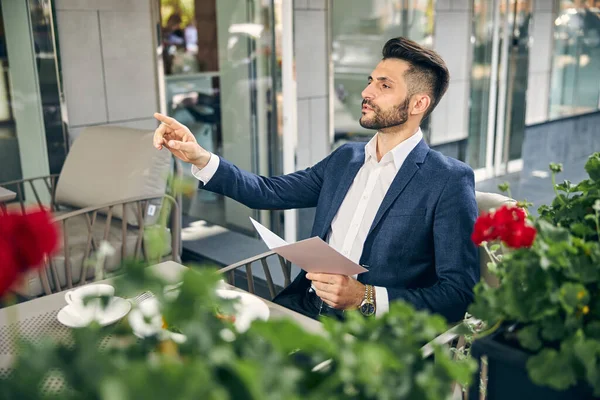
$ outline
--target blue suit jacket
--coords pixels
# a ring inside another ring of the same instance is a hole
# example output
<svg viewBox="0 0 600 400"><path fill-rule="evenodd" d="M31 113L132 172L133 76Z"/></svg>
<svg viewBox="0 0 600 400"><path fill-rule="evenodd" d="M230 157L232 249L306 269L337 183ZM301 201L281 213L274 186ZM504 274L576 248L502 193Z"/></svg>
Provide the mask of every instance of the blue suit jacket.
<svg viewBox="0 0 600 400"><path fill-rule="evenodd" d="M470 238L477 214L473 172L470 167L429 148L423 139L408 156L392 183L377 213L366 239L360 263L370 270L358 276L359 281L387 288L390 301L402 299L419 308L443 315L450 321L460 321L473 298L473 288L480 276L477 249ZM354 179L365 160L365 143L351 143L342 146L313 167L287 175L269 178L242 171L222 158L217 171L204 189L225 195L255 209L286 209L316 207L316 213L312 234L326 240L331 223ZM303 271L283 293L304 292L310 284Z"/></svg>

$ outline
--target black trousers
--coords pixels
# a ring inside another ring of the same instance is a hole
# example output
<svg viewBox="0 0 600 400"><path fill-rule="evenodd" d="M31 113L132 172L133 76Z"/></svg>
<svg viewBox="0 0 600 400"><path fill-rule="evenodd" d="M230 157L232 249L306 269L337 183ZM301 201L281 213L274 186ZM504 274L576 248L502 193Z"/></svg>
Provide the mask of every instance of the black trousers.
<svg viewBox="0 0 600 400"><path fill-rule="evenodd" d="M322 316L334 318L341 320L345 319L343 310L338 310L331 307L322 301L311 288L310 288L303 292L293 292L289 293L283 292L278 295L273 301L278 304L313 319L317 320Z"/></svg>

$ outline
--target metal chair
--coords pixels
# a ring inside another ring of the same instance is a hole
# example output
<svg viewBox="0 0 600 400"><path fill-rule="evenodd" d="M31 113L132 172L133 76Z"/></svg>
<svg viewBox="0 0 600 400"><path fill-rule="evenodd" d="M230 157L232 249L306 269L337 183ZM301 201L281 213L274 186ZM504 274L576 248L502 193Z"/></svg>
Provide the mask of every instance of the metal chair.
<svg viewBox="0 0 600 400"><path fill-rule="evenodd" d="M170 190L167 182L169 175L180 177L181 171L178 164L168 152L159 152L152 145L153 132L143 130L110 126L98 126L85 129L73 144L60 174L3 183L2 186L13 187L17 194L16 200L6 206L13 211L25 213L30 205L49 208L62 231L62 251L48 260L36 273L31 273L15 291L26 298L52 293L83 284L94 278L95 268L88 268L97 254L102 240L107 242L117 251L102 261L103 272L114 273L126 258L143 258L149 261L159 261L169 259L179 262L181 254L181 195L169 194ZM149 254L150 230L156 230L165 225L165 231L158 234L164 239L163 250L158 254Z"/></svg>

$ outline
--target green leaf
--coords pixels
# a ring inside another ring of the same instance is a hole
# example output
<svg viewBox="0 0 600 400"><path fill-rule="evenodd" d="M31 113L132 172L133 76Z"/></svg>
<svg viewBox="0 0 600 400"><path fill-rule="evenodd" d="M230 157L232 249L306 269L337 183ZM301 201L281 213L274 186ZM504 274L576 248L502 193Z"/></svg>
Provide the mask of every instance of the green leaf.
<svg viewBox="0 0 600 400"><path fill-rule="evenodd" d="M490 247L490 250L492 253L498 251L500 248L501 247L500 244L495 244Z"/></svg>
<svg viewBox="0 0 600 400"><path fill-rule="evenodd" d="M101 382L100 388L100 398L106 400L128 400L129 398L126 387L124 382L115 377L111 377Z"/></svg>
<svg viewBox="0 0 600 400"><path fill-rule="evenodd" d="M557 190L567 193L570 193L577 192L577 185L573 184L570 181L566 180L562 183L556 185Z"/></svg>
<svg viewBox="0 0 600 400"><path fill-rule="evenodd" d="M550 342L559 340L563 338L566 332L564 322L560 317L556 316L552 316L541 321L541 328L542 326L541 334L542 338Z"/></svg>
<svg viewBox="0 0 600 400"><path fill-rule="evenodd" d="M600 343L596 340L585 340L585 339L576 342L573 347L575 355L584 366L587 380L594 387L596 394L600 393Z"/></svg>
<svg viewBox="0 0 600 400"><path fill-rule="evenodd" d="M564 390L577 383L577 376L569 358L553 349L546 348L536 355L530 357L527 362L527 367L530 378L535 384L543 386L548 386L557 390Z"/></svg>
<svg viewBox="0 0 600 400"><path fill-rule="evenodd" d="M525 348L529 350L536 351L542 347L542 343L539 337L539 329L537 325L530 325L522 329L517 332L517 336L521 345Z"/></svg>
<svg viewBox="0 0 600 400"><path fill-rule="evenodd" d="M538 233L543 237L545 241L550 241L555 243L562 242L570 242L570 235L568 230L564 228L555 226L548 222L544 220L538 220L537 224L538 228Z"/></svg>
<svg viewBox="0 0 600 400"><path fill-rule="evenodd" d="M510 184L508 182L504 182L504 183L498 185L498 189L502 192L507 192L510 188Z"/></svg>
<svg viewBox="0 0 600 400"><path fill-rule="evenodd" d="M518 201L516 204L516 206L521 208L528 209L528 208L533 206L533 203L528 201L526 199L524 200Z"/></svg>
<svg viewBox="0 0 600 400"><path fill-rule="evenodd" d="M585 237L590 235L594 235L595 231L585 224L580 222L576 222L578 223L571 224L570 228L572 233L577 236L581 237Z"/></svg>
<svg viewBox="0 0 600 400"><path fill-rule="evenodd" d="M591 179L597 182L600 181L600 152L596 152L589 157L584 167Z"/></svg>
<svg viewBox="0 0 600 400"><path fill-rule="evenodd" d="M574 313L577 310L578 306L582 306L588 303L590 297L588 292L584 285L578 283L574 283L568 282L563 284L559 290L558 294L558 298L565 311L570 314Z"/></svg>
<svg viewBox="0 0 600 400"><path fill-rule="evenodd" d="M585 333L587 337L600 341L600 321L591 321L585 328Z"/></svg>
<svg viewBox="0 0 600 400"><path fill-rule="evenodd" d="M595 183L593 181L589 180L582 180L577 186L577 191L584 193L586 193L588 192L595 187Z"/></svg>

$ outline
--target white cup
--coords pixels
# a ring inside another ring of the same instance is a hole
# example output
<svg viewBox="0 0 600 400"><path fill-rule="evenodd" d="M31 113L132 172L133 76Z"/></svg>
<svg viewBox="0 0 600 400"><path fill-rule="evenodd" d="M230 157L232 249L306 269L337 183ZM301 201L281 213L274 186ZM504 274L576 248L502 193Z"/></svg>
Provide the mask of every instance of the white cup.
<svg viewBox="0 0 600 400"><path fill-rule="evenodd" d="M86 323L100 319L105 315L105 310L103 306L101 297L108 297L110 301L114 295L114 287L106 284L91 284L69 291L65 295L65 300L70 307L70 311L75 315L82 319Z"/></svg>

